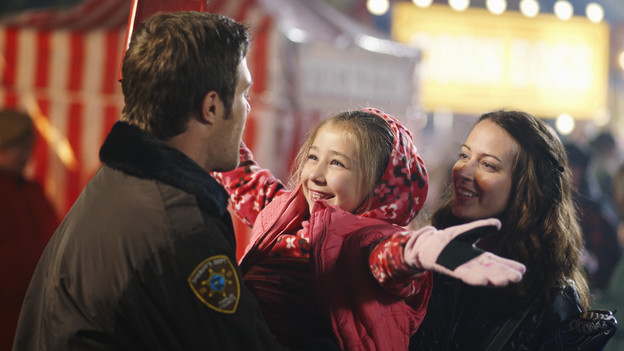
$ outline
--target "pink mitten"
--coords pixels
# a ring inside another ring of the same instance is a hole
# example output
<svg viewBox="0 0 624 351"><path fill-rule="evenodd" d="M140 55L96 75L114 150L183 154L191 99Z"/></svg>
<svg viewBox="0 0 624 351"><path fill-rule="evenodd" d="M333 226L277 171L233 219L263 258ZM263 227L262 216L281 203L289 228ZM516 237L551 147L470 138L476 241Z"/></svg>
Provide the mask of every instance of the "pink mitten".
<svg viewBox="0 0 624 351"><path fill-rule="evenodd" d="M412 268L434 271L457 278L470 285L484 285L505 286L512 282L519 282L522 278L526 268L523 264L512 260L503 258L478 248L474 244L483 236L499 229L502 223L497 219L491 218L472 222L439 230L429 225L419 230L411 232L404 249L404 262Z"/></svg>

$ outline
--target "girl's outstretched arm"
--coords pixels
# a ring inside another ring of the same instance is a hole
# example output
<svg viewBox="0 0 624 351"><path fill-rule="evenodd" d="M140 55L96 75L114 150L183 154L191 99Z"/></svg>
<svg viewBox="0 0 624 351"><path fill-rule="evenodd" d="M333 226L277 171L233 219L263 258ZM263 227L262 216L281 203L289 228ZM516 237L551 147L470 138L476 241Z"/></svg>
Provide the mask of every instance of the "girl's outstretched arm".
<svg viewBox="0 0 624 351"><path fill-rule="evenodd" d="M477 248L474 244L483 236L500 228L500 222L495 219L486 219L472 222L440 230L430 226L414 231L399 232L383 240L373 248L369 257L369 266L373 275L384 288L395 295L403 297L410 297L418 283L424 271L435 271L457 278L470 285L481 286L489 285L496 286L505 286L511 283L519 282L525 272L525 266L518 262L500 257Z"/></svg>

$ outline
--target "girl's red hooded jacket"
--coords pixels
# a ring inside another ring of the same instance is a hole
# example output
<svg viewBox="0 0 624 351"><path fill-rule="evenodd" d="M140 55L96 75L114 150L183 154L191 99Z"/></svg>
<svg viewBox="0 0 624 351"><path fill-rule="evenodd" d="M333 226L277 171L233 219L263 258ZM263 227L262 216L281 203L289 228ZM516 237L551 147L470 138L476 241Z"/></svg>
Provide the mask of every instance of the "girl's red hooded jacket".
<svg viewBox="0 0 624 351"><path fill-rule="evenodd" d="M428 273L419 277L421 284L420 292L406 301L384 290L370 272L368 260L371 249L382 239L400 231L415 218L424 203L428 187L428 178L423 162L414 146L412 134L396 119L376 109L364 109L387 121L394 133L394 143L390 161L381 180L374 190L375 195L367 212L356 215L318 201L310 212L309 224L311 280L316 300L323 309L330 321L341 348L347 350L407 350L410 336L415 332L424 317L431 290L431 277ZM241 268L244 273L267 257L273 244L281 234L292 231L301 226L309 210L299 184L293 191L284 190L283 185L266 170L260 169L253 160L250 151L241 147L241 165L234 171L214 174L230 194L232 208L237 215L253 227L251 240L241 261Z"/></svg>

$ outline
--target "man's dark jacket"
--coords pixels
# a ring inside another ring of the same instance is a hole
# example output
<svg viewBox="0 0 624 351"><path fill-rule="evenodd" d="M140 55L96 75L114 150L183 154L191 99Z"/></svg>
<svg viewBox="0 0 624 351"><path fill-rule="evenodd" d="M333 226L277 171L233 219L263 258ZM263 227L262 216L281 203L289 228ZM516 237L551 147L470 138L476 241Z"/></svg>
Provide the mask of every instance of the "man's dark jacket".
<svg viewBox="0 0 624 351"><path fill-rule="evenodd" d="M274 339L265 324L256 300L243 285L235 254L235 240L227 205L227 193L207 172L178 150L171 148L129 124L118 122L112 129L100 151L101 168L87 185L55 233L41 258L32 280L21 312L14 350L249 350L274 349Z"/></svg>

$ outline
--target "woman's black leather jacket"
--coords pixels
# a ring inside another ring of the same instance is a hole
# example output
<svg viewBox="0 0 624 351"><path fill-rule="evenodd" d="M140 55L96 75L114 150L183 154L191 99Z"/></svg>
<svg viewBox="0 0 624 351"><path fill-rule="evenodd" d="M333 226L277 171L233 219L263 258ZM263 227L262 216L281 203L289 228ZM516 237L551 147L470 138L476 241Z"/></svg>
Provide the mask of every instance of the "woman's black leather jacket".
<svg viewBox="0 0 624 351"><path fill-rule="evenodd" d="M491 300L487 297L496 292L489 288L469 286L455 279L435 273L432 294L425 319L416 333L411 339L410 350L428 351L485 350L494 339L510 316L501 314L491 308ZM563 287L553 302L547 303L537 301L527 309L521 310L518 314L528 311L502 350L529 351L542 350L545 342L554 335L556 327L560 322L581 312L581 306L574 284Z"/></svg>

